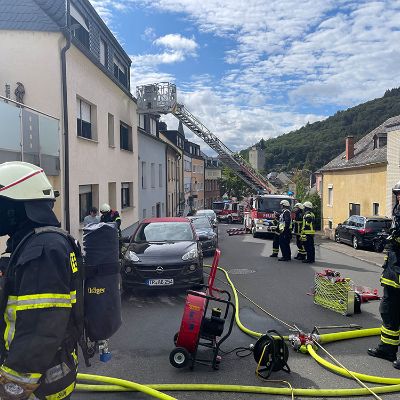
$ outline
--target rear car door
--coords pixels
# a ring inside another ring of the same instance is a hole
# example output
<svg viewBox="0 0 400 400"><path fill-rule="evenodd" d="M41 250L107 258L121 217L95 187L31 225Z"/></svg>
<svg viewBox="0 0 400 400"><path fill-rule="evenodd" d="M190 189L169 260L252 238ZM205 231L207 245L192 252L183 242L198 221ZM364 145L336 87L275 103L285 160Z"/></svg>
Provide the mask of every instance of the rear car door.
<svg viewBox="0 0 400 400"><path fill-rule="evenodd" d="M356 218L353 216L352 216L348 219L348 223L346 226L344 237L343 239L348 242L351 242L356 228Z"/></svg>

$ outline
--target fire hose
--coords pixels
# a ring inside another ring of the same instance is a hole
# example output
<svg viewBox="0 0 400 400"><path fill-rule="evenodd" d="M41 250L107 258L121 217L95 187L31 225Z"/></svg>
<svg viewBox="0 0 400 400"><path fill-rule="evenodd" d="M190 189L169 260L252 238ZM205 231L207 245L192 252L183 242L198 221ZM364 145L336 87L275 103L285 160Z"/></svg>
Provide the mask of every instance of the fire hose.
<svg viewBox="0 0 400 400"><path fill-rule="evenodd" d="M83 374L79 373L77 378L79 382L75 388L79 391L104 392L115 392L138 391L159 399L168 400L176 399L160 391L198 391L221 392L236 392L291 396L320 397L335 397L372 395L379 399L378 394L400 392L400 378L390 378L363 374L347 370L341 364L337 365L328 361L317 354L314 347L319 347L326 351L321 345L337 341L380 335L380 328L370 328L360 330L322 334L318 336L318 342L304 344L301 350L308 353L317 362L334 373L363 382L370 382L387 386L366 387L351 389L317 389L283 388L259 386L208 384L141 384L121 379L97 375ZM240 322L238 292L262 311L285 325L292 328L292 326L286 323L264 309L244 294L237 290L225 269L217 268L224 273L227 280L232 289L236 307L235 321L239 328L248 335L258 338L264 335L246 327ZM289 336L284 337L287 341Z"/></svg>

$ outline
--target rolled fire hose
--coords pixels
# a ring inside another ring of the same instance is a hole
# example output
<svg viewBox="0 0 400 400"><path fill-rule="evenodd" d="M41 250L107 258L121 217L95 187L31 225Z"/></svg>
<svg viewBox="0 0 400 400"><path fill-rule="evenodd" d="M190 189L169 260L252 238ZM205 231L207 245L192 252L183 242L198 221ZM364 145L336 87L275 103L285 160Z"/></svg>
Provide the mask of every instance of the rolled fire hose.
<svg viewBox="0 0 400 400"><path fill-rule="evenodd" d="M155 398L169 400L177 400L174 398L159 391L197 391L254 393L276 395L315 397L336 397L369 395L371 392L364 388L346 389L314 389L282 388L258 386L232 385L208 384L141 384L121 379L96 375L82 374L78 374L78 381L93 382L103 384L88 384L78 383L76 387L77 391L108 392L137 391L145 393ZM377 394L400 392L400 378L390 378L363 374L352 372L356 377L362 381L388 385L386 386L371 387L370 389ZM320 335L320 339L321 343L330 343L335 341L380 335L380 328L370 328L354 331L348 331L324 334ZM232 289L235 301L236 308L235 321L239 328L245 333L254 337L261 337L263 334L247 328L241 323L239 315L239 302L237 291L226 270L219 267L218 269L224 273ZM319 364L340 375L351 378L351 376L346 370L331 363L318 355L315 351L312 345L307 345L307 351Z"/></svg>

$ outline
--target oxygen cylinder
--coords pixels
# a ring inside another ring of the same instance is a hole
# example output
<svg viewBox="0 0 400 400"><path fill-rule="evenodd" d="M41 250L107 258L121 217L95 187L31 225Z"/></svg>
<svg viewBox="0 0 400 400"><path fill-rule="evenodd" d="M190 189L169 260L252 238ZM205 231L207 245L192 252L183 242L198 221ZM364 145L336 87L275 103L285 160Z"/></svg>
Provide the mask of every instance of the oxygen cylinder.
<svg viewBox="0 0 400 400"><path fill-rule="evenodd" d="M106 223L100 223L85 225L83 239L85 275L84 281L85 291L84 299L85 319L85 328L87 337L92 341L97 341L109 339L119 328L122 322L121 313L121 301L119 284L120 280L119 247L119 239L117 226L114 222Z"/></svg>

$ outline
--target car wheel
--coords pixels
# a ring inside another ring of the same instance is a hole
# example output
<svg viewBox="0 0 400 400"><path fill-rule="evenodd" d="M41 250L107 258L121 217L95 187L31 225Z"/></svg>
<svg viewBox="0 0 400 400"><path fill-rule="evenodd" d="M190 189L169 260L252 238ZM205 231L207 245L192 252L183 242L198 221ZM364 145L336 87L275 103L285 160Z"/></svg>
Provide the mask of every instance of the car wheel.
<svg viewBox="0 0 400 400"><path fill-rule="evenodd" d="M354 249L359 249L359 244L358 240L356 236L353 236L352 244Z"/></svg>
<svg viewBox="0 0 400 400"><path fill-rule="evenodd" d="M253 226L251 231L252 233L253 238L258 238L259 236L260 235L256 232L256 228L257 227Z"/></svg>
<svg viewBox="0 0 400 400"><path fill-rule="evenodd" d="M340 236L338 232L336 232L335 235L335 240L337 243L341 243L341 241Z"/></svg>
<svg viewBox="0 0 400 400"><path fill-rule="evenodd" d="M227 219L227 223L230 224L232 224L232 217L229 216Z"/></svg>
<svg viewBox="0 0 400 400"><path fill-rule="evenodd" d="M171 365L175 367L176 368L183 368L188 365L188 364L190 360L190 354L185 348L179 347L173 350L170 354L169 358Z"/></svg>
<svg viewBox="0 0 400 400"><path fill-rule="evenodd" d="M378 253L384 252L383 251L385 247L385 244L378 240L376 241L374 241L373 246L374 251Z"/></svg>

